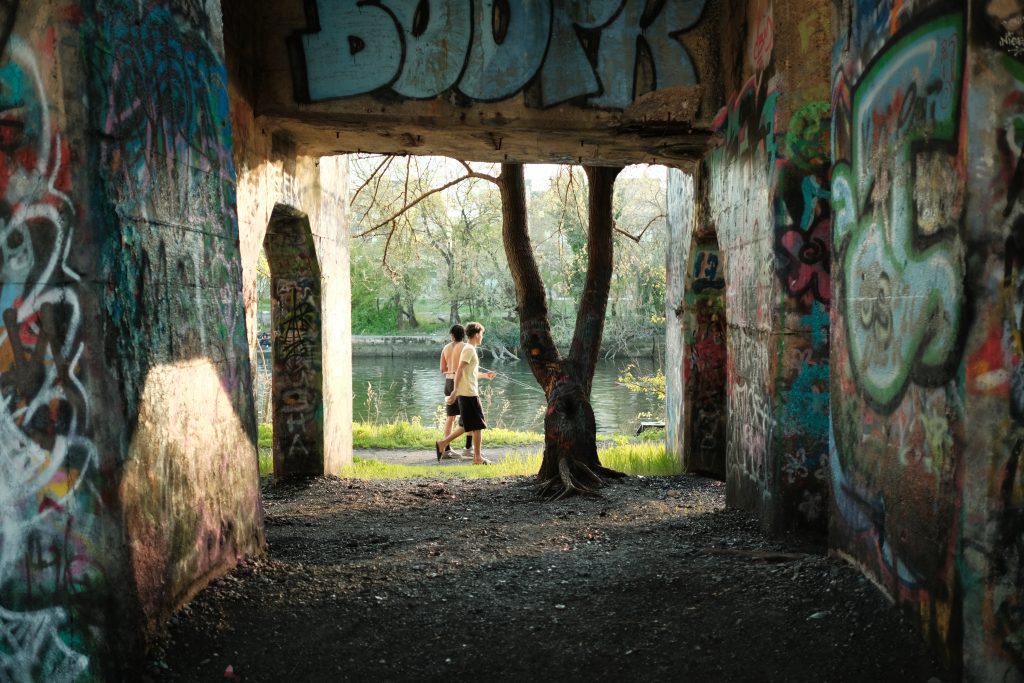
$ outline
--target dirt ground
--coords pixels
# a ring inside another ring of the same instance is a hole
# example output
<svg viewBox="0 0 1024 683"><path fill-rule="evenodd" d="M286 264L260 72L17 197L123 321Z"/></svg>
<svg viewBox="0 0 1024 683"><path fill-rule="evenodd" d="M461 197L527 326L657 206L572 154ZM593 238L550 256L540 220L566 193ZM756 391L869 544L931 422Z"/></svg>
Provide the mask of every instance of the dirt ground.
<svg viewBox="0 0 1024 683"><path fill-rule="evenodd" d="M154 646L147 667L148 681L503 681L507 680L626 681L949 681L951 676L932 660L910 626L868 581L846 563L824 555L824 548L794 539L768 539L749 515L724 507L724 485L696 476L627 478L608 487L601 497L539 502L528 479L368 481L325 478L263 486L269 556L245 564L210 586L173 619L167 634Z"/></svg>

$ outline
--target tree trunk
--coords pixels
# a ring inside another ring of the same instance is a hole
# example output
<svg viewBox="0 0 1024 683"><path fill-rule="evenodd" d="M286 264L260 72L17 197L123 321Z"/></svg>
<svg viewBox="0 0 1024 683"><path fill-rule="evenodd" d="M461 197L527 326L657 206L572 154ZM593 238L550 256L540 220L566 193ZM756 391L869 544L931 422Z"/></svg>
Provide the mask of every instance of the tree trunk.
<svg viewBox="0 0 1024 683"><path fill-rule="evenodd" d="M545 449L539 477L541 495L554 498L576 493L591 493L605 484L602 477L620 477L625 475L601 466L596 450L596 424L590 398L593 377L599 352L611 278L613 250L611 201L614 181L620 169L588 167L590 206L588 241L588 265L569 357L562 358L551 336L546 293L533 253L528 231L523 170L521 164L504 164L499 183L502 197L503 241L515 289L520 319L521 346L534 376L544 391L548 405L545 417Z"/></svg>
<svg viewBox="0 0 1024 683"><path fill-rule="evenodd" d="M414 308L415 302L410 298L402 295L402 293L398 293L395 297L397 311L398 329L415 329L419 327L419 323L416 317Z"/></svg>

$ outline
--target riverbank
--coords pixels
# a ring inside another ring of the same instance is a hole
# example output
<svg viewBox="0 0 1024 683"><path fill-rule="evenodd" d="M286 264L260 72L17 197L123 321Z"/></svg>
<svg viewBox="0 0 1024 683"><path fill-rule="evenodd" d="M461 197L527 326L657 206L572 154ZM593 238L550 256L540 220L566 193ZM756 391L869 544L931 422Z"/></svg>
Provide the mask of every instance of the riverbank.
<svg viewBox="0 0 1024 683"><path fill-rule="evenodd" d="M393 336L373 335L352 335L352 357L375 358L390 358L399 357L404 358L437 357L443 347L449 340L447 334L440 333L433 335L397 335ZM645 341L645 348L628 348L616 349L616 355L633 358L658 358L664 349L664 335L655 335ZM491 360L495 355L485 342L482 348L482 358Z"/></svg>

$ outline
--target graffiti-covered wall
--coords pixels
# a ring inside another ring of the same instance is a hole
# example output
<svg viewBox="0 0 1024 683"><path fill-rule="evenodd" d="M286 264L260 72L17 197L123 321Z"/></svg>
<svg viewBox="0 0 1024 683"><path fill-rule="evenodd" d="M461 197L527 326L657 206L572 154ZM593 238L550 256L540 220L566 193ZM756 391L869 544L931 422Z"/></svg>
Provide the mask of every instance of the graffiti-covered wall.
<svg viewBox="0 0 1024 683"><path fill-rule="evenodd" d="M143 634L211 578L263 546L252 404L235 211L235 185L218 3L184 0L146 5L118 0L71 3L5 1L0 4L0 390L0 677L4 681L120 679L139 661Z"/></svg>
<svg viewBox="0 0 1024 683"><path fill-rule="evenodd" d="M720 253L712 254L724 280L727 345L722 355L714 343L706 343L708 353L699 352L696 336L689 362L707 378L715 377L715 355L725 367L728 417L725 430L727 494L731 503L757 511L768 528L796 527L825 532L828 507L826 468L828 441L830 267L829 148L829 107L823 82L830 45L830 15L814 2L734 2L725 25L745 25L746 42L732 46L736 74L742 73L717 121L724 142L704 159L708 230L717 231ZM699 318L698 299L706 299L705 267L693 281L692 301L695 332ZM705 315L707 339L715 339L714 316Z"/></svg>
<svg viewBox="0 0 1024 683"><path fill-rule="evenodd" d="M223 1L235 164L238 172L238 215L250 353L256 358L256 274L260 250L265 247L273 278L271 296L276 312L271 353L274 365L275 475L336 473L351 461L351 346L347 156L319 157L305 155L287 132L277 130L256 116L253 104L260 96L260 82L253 68L265 46L256 39L266 18L246 1ZM281 230L267 230L275 223Z"/></svg>
<svg viewBox="0 0 1024 683"><path fill-rule="evenodd" d="M39 680L70 681L116 670L103 661L110 625L131 612L129 596L122 602L114 592L127 583L124 553L119 540L116 500L117 478L110 476L122 457L114 428L104 424L108 409L116 413L118 401L106 392L105 341L92 321L98 316L95 282L101 279L92 255L88 175L83 172L86 144L82 132L85 112L75 103L65 103L56 75L82 68L79 53L62 48L62 40L76 38L76 22L39 20L50 8L8 1L0 7L0 285L0 571L0 680L21 682Z"/></svg>
<svg viewBox="0 0 1024 683"><path fill-rule="evenodd" d="M926 635L969 680L1020 680L1024 658L1024 612L1021 605L1022 553L1021 408L1020 278L1022 213L1017 201L1024 174L1020 161L1024 134L1024 65L1021 61L1021 7L1013 2L843 3L839 7L833 85L835 164L833 170L836 312L833 318L833 394L846 397L833 405L833 434L830 460L834 502L832 544L862 565L919 620Z"/></svg>

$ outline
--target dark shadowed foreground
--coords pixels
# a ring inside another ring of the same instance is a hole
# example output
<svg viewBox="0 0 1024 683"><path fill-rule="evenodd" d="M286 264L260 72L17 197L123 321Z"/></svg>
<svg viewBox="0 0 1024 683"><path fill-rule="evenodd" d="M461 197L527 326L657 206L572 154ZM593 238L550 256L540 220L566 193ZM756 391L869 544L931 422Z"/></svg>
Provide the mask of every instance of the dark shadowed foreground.
<svg viewBox="0 0 1024 683"><path fill-rule="evenodd" d="M150 681L319 681L462 680L925 681L951 678L931 660L919 639L873 586L842 561L825 557L822 548L766 538L747 514L724 508L724 486L701 477L628 478L609 487L602 498L575 498L551 505L539 502L525 479L440 482L435 480L373 482L328 478L264 488L269 558L247 564L211 586L173 620L169 634L153 649L148 672Z"/></svg>

